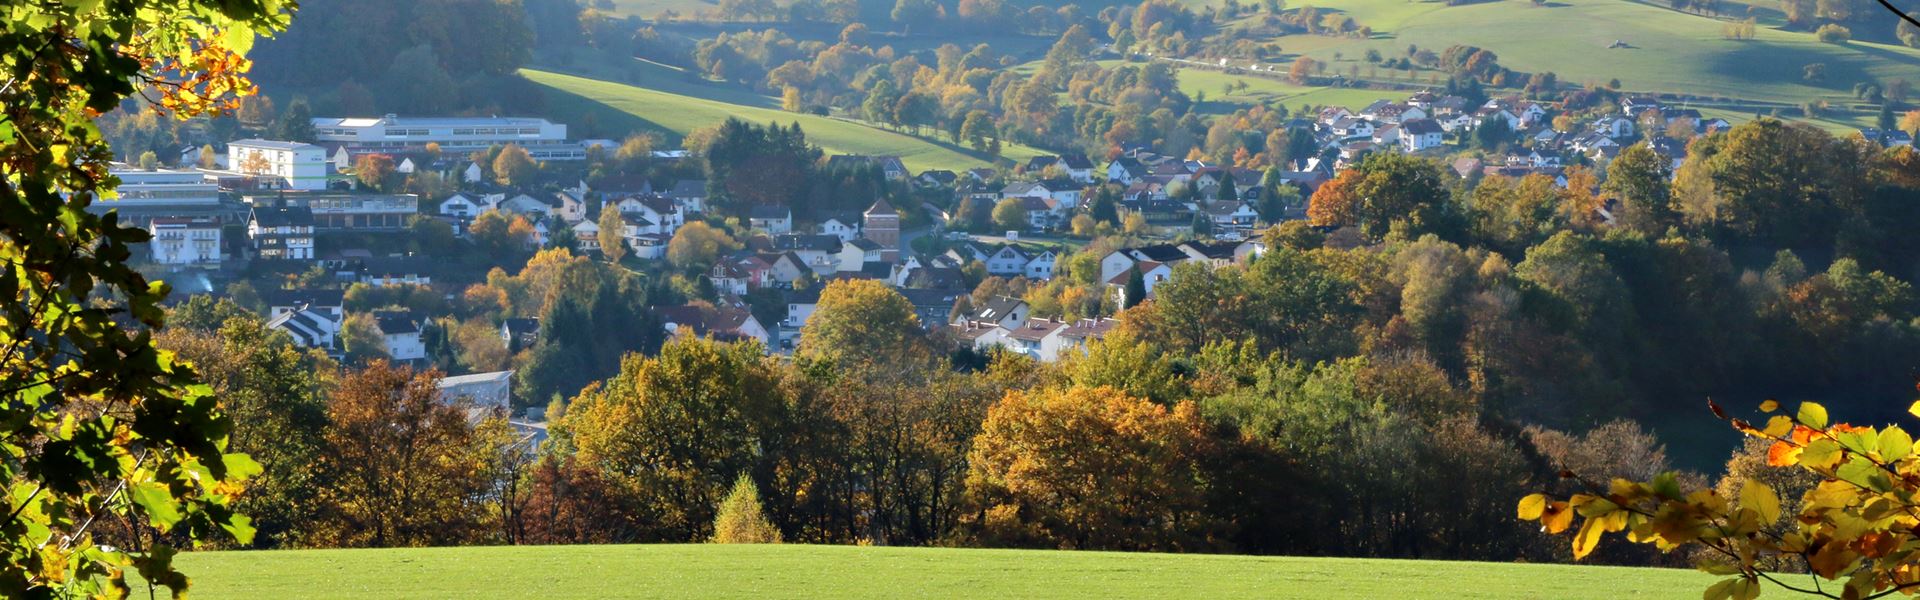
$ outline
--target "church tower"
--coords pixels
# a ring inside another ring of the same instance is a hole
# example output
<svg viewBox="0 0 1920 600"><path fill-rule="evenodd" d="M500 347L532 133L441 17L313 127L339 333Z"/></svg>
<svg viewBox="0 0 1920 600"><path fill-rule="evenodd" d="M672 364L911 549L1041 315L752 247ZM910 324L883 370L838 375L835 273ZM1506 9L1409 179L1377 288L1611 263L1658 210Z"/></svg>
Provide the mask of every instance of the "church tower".
<svg viewBox="0 0 1920 600"><path fill-rule="evenodd" d="M900 255L900 214L882 197L864 212L863 237L878 244L881 248L882 260L888 263L896 263Z"/></svg>

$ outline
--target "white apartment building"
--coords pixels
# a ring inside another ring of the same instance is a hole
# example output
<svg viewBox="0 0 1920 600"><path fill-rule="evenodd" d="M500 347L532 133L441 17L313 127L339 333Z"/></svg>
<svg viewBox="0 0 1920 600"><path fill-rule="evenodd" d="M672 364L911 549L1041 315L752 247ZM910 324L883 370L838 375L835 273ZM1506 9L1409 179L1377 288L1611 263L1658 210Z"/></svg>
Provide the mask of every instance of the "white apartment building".
<svg viewBox="0 0 1920 600"><path fill-rule="evenodd" d="M210 219L194 218L153 218L148 228L152 238L150 246L154 263L169 265L193 265L216 266L220 263L222 230L220 224Z"/></svg>
<svg viewBox="0 0 1920 600"><path fill-rule="evenodd" d="M566 126L538 118L502 117L469 117L429 118L401 117L389 114L381 118L316 118L312 120L316 141L330 147L343 147L355 155L367 152L394 153L422 151L428 143L437 144L443 156L462 156L497 145L515 144L526 149L535 160L585 160L586 152L582 144L568 141Z"/></svg>
<svg viewBox="0 0 1920 600"><path fill-rule="evenodd" d="M327 150L320 146L306 143L252 139L231 142L228 146L228 170L261 177L265 188L309 191L325 189L332 169Z"/></svg>

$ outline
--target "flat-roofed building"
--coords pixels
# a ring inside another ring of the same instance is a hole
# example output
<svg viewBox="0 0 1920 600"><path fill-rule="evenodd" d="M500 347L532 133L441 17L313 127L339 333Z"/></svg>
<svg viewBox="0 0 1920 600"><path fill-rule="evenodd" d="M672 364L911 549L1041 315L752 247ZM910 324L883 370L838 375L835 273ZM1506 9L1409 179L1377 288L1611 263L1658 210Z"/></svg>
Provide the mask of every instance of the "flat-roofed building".
<svg viewBox="0 0 1920 600"><path fill-rule="evenodd" d="M123 224L144 226L154 218L167 217L206 218L221 222L232 221L245 215L233 206L223 203L218 185L208 181L198 171L160 169L148 170L117 164L110 167L110 174L121 180L114 197L96 199L86 208L90 213L103 214L111 210L119 212Z"/></svg>
<svg viewBox="0 0 1920 600"><path fill-rule="evenodd" d="M260 178L261 187L268 189L317 190L326 189L332 168L327 150L320 146L307 143L254 139L229 142L227 169Z"/></svg>
<svg viewBox="0 0 1920 600"><path fill-rule="evenodd" d="M316 142L330 147L347 149L350 154L420 152L430 143L436 144L444 156L462 156L497 145L514 144L526 149L535 160L585 160L586 150L580 143L567 141L567 126L539 118L509 117L401 117L389 114L381 118L347 118L325 117L312 119Z"/></svg>
<svg viewBox="0 0 1920 600"><path fill-rule="evenodd" d="M256 206L272 205L283 201L289 206L305 207L311 214L316 233L367 232L394 232L406 230L419 211L417 195L407 194L301 193L250 194L246 197L247 203Z"/></svg>

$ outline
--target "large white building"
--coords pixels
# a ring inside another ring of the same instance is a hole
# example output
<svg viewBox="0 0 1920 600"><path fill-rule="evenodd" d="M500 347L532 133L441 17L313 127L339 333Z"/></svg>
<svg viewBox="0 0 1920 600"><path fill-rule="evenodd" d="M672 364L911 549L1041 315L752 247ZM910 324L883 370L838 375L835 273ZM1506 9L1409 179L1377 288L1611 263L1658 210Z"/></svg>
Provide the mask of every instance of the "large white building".
<svg viewBox="0 0 1920 600"><path fill-rule="evenodd" d="M230 211L222 205L218 184L207 181L200 172L160 169L148 171L116 163L108 172L121 180L114 197L97 199L87 207L89 211L100 215L112 209L120 213L122 223L144 224L156 217L194 217L220 219L227 216Z"/></svg>
<svg viewBox="0 0 1920 600"><path fill-rule="evenodd" d="M217 266L221 260L221 225L211 219L167 217L153 219L149 225L149 231L152 236L150 246L153 261L158 264L173 265L194 265Z"/></svg>
<svg viewBox="0 0 1920 600"><path fill-rule="evenodd" d="M228 170L261 177L263 186L269 189L318 190L325 189L332 169L327 150L319 145L295 142L249 139L231 142L228 146Z"/></svg>
<svg viewBox="0 0 1920 600"><path fill-rule="evenodd" d="M515 144L526 149L535 160L584 160L587 154L582 144L567 141L567 126L538 118L492 117L414 118L389 115L382 118L316 118L312 120L316 141L330 147L344 147L350 154L420 152L430 143L437 144L443 156L462 156L497 145Z"/></svg>

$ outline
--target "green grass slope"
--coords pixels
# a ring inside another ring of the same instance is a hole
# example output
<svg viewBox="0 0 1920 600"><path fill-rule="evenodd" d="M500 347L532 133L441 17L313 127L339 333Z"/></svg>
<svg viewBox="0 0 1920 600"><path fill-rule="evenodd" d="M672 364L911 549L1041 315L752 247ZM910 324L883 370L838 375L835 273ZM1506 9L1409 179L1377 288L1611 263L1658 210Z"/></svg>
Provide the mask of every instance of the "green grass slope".
<svg viewBox="0 0 1920 600"><path fill-rule="evenodd" d="M522 69L524 77L549 89L549 112L568 122L577 122L580 115L592 113L599 122L612 130L649 129L665 133L676 139L697 128L715 125L732 116L758 123L799 123L809 139L830 153L845 153L899 156L910 170L939 169L960 170L989 164L986 155L941 139L914 136L847 120L792 113L751 102L758 98L730 89L695 85L660 74L658 83L643 77L643 87L535 69ZM1010 144L1003 149L1003 156L1019 161L1040 153L1036 149ZM715 90L705 96L689 95L710 89Z"/></svg>
<svg viewBox="0 0 1920 600"><path fill-rule="evenodd" d="M1403 56L1409 43L1438 52L1453 44L1473 45L1495 51L1503 65L1525 72L1554 71L1567 83L1604 82L1618 77L1629 90L1684 93L1796 104L1817 97L1849 97L1854 82L1920 76L1920 50L1877 43L1825 44L1810 34L1761 27L1755 40L1735 41L1721 38L1722 21L1626 0L1554 0L1541 7L1516 0L1486 2L1449 7L1439 2L1409 2L1405 0L1339 0L1320 5L1325 10L1345 12L1376 31L1373 40L1291 35L1278 40L1287 53L1301 52L1329 61L1337 51L1342 59L1327 71L1342 73L1371 47L1388 56ZM1828 75L1825 83L1811 84L1802 80L1804 65L1826 63ZM1607 49L1614 40L1622 40L1632 48Z"/></svg>
<svg viewBox="0 0 1920 600"><path fill-rule="evenodd" d="M338 598L982 598L991 600L1050 598L1242 598L1547 599L1696 598L1713 577L1692 571L1551 565L1346 559L828 546L637 545L187 553L176 560L194 578L193 597L203 599L248 598L305 599Z"/></svg>

